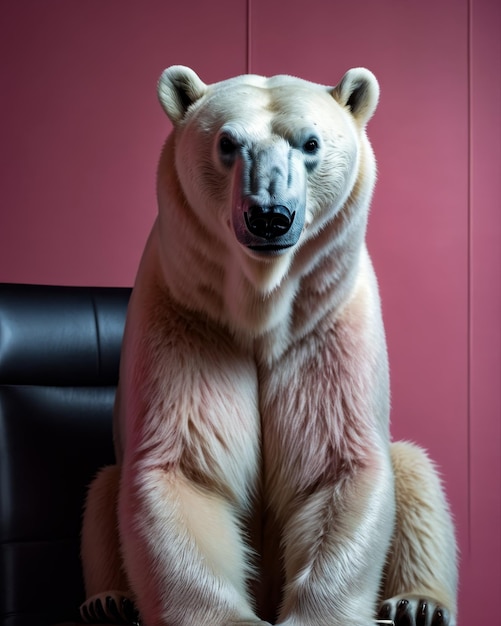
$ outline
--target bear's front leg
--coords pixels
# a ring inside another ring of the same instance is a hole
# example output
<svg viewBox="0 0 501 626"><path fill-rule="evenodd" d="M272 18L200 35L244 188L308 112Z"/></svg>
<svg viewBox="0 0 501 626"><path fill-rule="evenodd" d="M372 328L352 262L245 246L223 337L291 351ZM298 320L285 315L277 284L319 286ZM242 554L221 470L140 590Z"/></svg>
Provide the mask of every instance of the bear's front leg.
<svg viewBox="0 0 501 626"><path fill-rule="evenodd" d="M283 536L286 583L284 599L279 621L284 626L368 626L373 624L381 575L393 525L392 482L390 470L383 459L374 459L372 465L357 469L343 477L341 470L337 484L329 482L311 494L304 495L295 507L284 527Z"/></svg>
<svg viewBox="0 0 501 626"><path fill-rule="evenodd" d="M232 344L230 339L205 321L182 316L165 296L150 313L133 300L129 317L132 321L126 334L122 363L119 403L118 436L123 452L119 499L119 528L125 569L143 626L177 626L266 624L255 616L245 583L251 569L250 558L241 529L259 473L259 417L256 398L257 377L255 362ZM141 294L142 301L152 300L151 296ZM135 315L149 316L137 321Z"/></svg>
<svg viewBox="0 0 501 626"><path fill-rule="evenodd" d="M162 468L149 468L124 475L120 507L121 529L125 565L135 594L142 624L146 626L190 626L205 624L221 626L251 624L266 624L256 617L247 598L244 579L248 569L246 550L241 537L237 517L232 506L221 496L201 489L179 474L169 472Z"/></svg>
<svg viewBox="0 0 501 626"><path fill-rule="evenodd" d="M393 530L395 513L394 482L390 456L388 425L389 402L385 346L378 311L369 308L370 296L365 292L353 298L342 314L326 316L311 333L300 338L279 359L260 365L264 458L265 492L279 527L285 573L283 600L278 623L284 626L374 626L382 573Z"/></svg>

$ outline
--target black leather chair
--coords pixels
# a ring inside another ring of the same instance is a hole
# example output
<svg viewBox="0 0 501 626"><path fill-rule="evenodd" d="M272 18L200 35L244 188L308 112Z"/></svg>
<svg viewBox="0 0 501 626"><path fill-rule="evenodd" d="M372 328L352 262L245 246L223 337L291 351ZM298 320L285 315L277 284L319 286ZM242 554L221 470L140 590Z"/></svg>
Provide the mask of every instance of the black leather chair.
<svg viewBox="0 0 501 626"><path fill-rule="evenodd" d="M98 468L114 461L112 438L112 409L118 374L119 355L130 288L108 288L55 287L0 283L0 626L46 626L60 622L78 621L78 608L84 597L79 550L81 517L86 488Z"/></svg>

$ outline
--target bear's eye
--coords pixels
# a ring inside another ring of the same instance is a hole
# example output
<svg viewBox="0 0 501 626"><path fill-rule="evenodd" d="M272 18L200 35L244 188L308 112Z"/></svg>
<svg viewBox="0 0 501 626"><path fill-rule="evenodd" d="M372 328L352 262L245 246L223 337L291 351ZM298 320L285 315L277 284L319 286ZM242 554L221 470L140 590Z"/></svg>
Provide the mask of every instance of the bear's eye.
<svg viewBox="0 0 501 626"><path fill-rule="evenodd" d="M313 154L317 152L319 148L319 143L317 139L315 138L310 138L303 144L303 148L304 152L309 154Z"/></svg>
<svg viewBox="0 0 501 626"><path fill-rule="evenodd" d="M220 152L223 157L232 157L237 149L237 145L232 139L225 135L223 135L219 141L219 148Z"/></svg>

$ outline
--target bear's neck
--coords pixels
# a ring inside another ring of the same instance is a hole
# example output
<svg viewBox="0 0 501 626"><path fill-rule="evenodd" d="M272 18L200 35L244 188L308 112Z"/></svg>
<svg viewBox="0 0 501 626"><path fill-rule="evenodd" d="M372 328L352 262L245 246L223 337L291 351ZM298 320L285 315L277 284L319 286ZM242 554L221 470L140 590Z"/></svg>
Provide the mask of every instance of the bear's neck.
<svg viewBox="0 0 501 626"><path fill-rule="evenodd" d="M225 243L202 229L194 216L188 217L185 207L184 219L193 221L174 233L159 220L158 240L161 253L163 275L173 298L186 309L197 312L229 330L237 342L243 345L253 346L263 360L271 361L283 354L291 344L310 332L325 316L335 314L349 298L356 281L361 252L365 249L363 223L356 228L352 220L342 220L354 231L348 234L335 223L329 224L315 237L305 242L291 259L277 258L288 266L279 283L272 290L266 289L266 270L270 271L270 265L262 268L264 282L256 284L257 267L251 277ZM190 235L185 238L181 237L183 232Z"/></svg>

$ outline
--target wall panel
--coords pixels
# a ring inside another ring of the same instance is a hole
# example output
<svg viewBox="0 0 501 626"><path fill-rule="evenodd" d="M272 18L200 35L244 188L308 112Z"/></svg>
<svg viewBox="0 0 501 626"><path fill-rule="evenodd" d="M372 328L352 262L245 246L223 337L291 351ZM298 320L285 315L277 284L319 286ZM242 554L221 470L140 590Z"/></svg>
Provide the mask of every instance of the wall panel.
<svg viewBox="0 0 501 626"><path fill-rule="evenodd" d="M470 532L468 545L464 547L463 587L465 596L465 607L462 624L488 622L501 624L499 613L492 605L492 598L498 598L501 587L501 36L501 4L495 0L474 1L470 2L470 211L470 283L469 454L470 480L469 524Z"/></svg>
<svg viewBox="0 0 501 626"><path fill-rule="evenodd" d="M152 0L139 4L133 0L20 0L3 2L0 24L0 55L2 66L2 83L0 99L0 179L3 199L0 211L0 280L60 284L131 285L145 240L156 212L155 189L156 162L169 126L156 98L156 82L163 68L176 63L194 66L208 82L246 71L246 0L218 0L218 11L202 0L179 3Z"/></svg>

